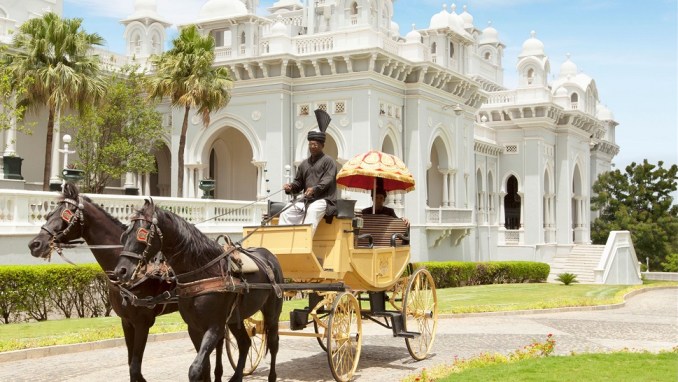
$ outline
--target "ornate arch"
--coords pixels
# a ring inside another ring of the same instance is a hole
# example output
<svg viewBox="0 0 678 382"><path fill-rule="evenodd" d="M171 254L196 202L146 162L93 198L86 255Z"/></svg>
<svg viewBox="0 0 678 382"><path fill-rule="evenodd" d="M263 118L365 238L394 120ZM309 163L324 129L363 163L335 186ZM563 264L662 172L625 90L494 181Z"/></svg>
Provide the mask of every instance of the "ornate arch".
<svg viewBox="0 0 678 382"><path fill-rule="evenodd" d="M379 148L383 147L384 142L387 137L390 139L393 144L395 152L393 154L401 159L403 157L402 152L402 145L396 130L392 124L390 124L386 128L381 135Z"/></svg>
<svg viewBox="0 0 678 382"><path fill-rule="evenodd" d="M507 192L506 187L508 180L512 175L516 178L518 185L518 192L523 192L522 186L522 182L520 176L514 171L509 171L507 172L506 172L502 180L501 187L500 189L502 193L506 193Z"/></svg>
<svg viewBox="0 0 678 382"><path fill-rule="evenodd" d="M230 113L225 113L218 116L211 121L209 126L200 134L198 134L198 138L192 142L187 153L187 161L206 163L209 161L209 149L213 140L223 128L234 128L241 132L249 143L252 149L253 156L252 160L257 161L263 161L262 155L263 151L260 140L252 127L242 119Z"/></svg>
<svg viewBox="0 0 678 382"><path fill-rule="evenodd" d="M447 164L447 168L454 168L455 166L454 156L452 155L451 151L453 147L451 138L443 128L442 123L438 123L435 128L434 128L427 146L429 154L433 151L435 142L437 138L440 138L446 148L443 150L438 150L438 159L441 164L443 161ZM445 158L441 158L441 154L443 154Z"/></svg>
<svg viewBox="0 0 678 382"><path fill-rule="evenodd" d="M348 159L347 145L344 136L338 128L331 122L326 131L326 134L332 137L337 147L338 153L337 162L341 163L345 163ZM299 163L305 159L307 151L307 135L309 131L318 129L318 125L315 124L304 130L297 137L294 159L294 163Z"/></svg>

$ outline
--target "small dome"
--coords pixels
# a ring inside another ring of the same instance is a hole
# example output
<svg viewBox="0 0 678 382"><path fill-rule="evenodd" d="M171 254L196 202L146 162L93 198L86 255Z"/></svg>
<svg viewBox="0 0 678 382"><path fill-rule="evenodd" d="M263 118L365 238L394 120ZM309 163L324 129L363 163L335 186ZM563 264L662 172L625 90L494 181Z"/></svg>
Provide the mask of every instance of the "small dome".
<svg viewBox="0 0 678 382"><path fill-rule="evenodd" d="M520 56L518 57L535 56L545 56L544 45L541 41L536 38L536 32L531 30L531 37L524 42L522 46L522 50Z"/></svg>
<svg viewBox="0 0 678 382"><path fill-rule="evenodd" d="M430 20L429 29L434 29L447 28L449 25L448 17L449 19L449 14L446 9L446 4L442 4L442 11L434 15Z"/></svg>
<svg viewBox="0 0 678 382"><path fill-rule="evenodd" d="M392 20L390 24L390 31L392 32L394 36L399 36L399 26L396 22Z"/></svg>
<svg viewBox="0 0 678 382"><path fill-rule="evenodd" d="M409 43L421 43L421 35L415 28L415 24L412 24L412 29L406 36L406 42Z"/></svg>
<svg viewBox="0 0 678 382"><path fill-rule="evenodd" d="M471 14L467 12L467 7L465 4L463 7L463 11L460 15L460 16L464 23L464 28L467 29L473 28L473 23L474 19L472 15Z"/></svg>
<svg viewBox="0 0 678 382"><path fill-rule="evenodd" d="M561 65L560 69L559 78L575 77L578 73L578 69L575 63L571 61L570 56L568 52L566 61Z"/></svg>
<svg viewBox="0 0 678 382"><path fill-rule="evenodd" d="M201 7L198 19L201 20L209 20L221 18L227 18L237 16L246 15L248 12L246 6L240 0L210 0Z"/></svg>
<svg viewBox="0 0 678 382"><path fill-rule="evenodd" d="M135 11L145 11L156 12L157 10L157 4L156 0L136 0L135 3Z"/></svg>
<svg viewBox="0 0 678 382"><path fill-rule="evenodd" d="M457 14L456 13L456 5L452 4L448 19L449 26L452 30L456 31L461 34L465 31L464 26L464 22L462 18Z"/></svg>
<svg viewBox="0 0 678 382"><path fill-rule="evenodd" d="M564 87L560 87L556 90L555 95L555 97L562 97L567 98L568 96L568 92L566 88Z"/></svg>
<svg viewBox="0 0 678 382"><path fill-rule="evenodd" d="M600 103L598 103L596 108L597 110L596 116L599 120L606 121L614 121L614 116L612 112L605 106Z"/></svg>
<svg viewBox="0 0 678 382"><path fill-rule="evenodd" d="M491 20L488 25L482 32L479 39L479 44L496 44L500 43L498 32L492 25Z"/></svg>
<svg viewBox="0 0 678 382"><path fill-rule="evenodd" d="M288 30L286 25L282 22L282 16L278 14L276 21L273 25L270 30L271 35L286 35L288 34Z"/></svg>

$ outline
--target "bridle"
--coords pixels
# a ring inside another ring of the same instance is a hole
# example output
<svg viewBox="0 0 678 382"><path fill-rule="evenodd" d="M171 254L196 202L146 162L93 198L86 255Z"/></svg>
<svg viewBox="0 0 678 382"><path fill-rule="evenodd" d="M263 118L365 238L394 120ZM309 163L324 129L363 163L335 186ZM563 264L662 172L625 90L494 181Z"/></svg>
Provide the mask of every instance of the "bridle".
<svg viewBox="0 0 678 382"><path fill-rule="evenodd" d="M68 204L75 207L75 211L73 211L69 208L64 208L60 215L61 219L68 223L67 227L58 233L45 225L41 226L41 230L45 231L50 235L49 252L45 257L48 261L51 260L51 252L56 251L60 257L70 264L74 265L76 264L69 260L62 253L63 249L61 244L68 244L66 243L61 243L61 239L66 236L77 223L80 223L81 233L84 228L84 216L83 212L84 206L82 197L78 195L78 201L69 198L65 198L56 203L61 204Z"/></svg>
<svg viewBox="0 0 678 382"><path fill-rule="evenodd" d="M163 240L163 235L158 225L157 215L154 213L152 219L150 220L143 216L138 215L130 220L129 228L121 235L121 239L132 232L136 221L144 221L150 224L150 228L139 227L136 231L136 240L145 244L144 251L140 254L133 252L123 250L120 254L120 256L136 259L138 260L135 268L129 280L126 284L128 286L133 286L129 284L137 285L140 283L135 281L138 276L144 269L148 262L149 252L152 245L152 241L157 234L160 240L160 248L162 248ZM161 260L159 256L156 256L156 266L160 264ZM142 282L145 278L141 278Z"/></svg>

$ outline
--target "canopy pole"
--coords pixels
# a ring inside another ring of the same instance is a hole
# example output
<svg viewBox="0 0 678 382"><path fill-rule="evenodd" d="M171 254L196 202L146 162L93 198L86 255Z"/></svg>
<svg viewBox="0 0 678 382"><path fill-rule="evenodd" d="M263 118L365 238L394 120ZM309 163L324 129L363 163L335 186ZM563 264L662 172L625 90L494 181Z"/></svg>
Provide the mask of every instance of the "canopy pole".
<svg viewBox="0 0 678 382"><path fill-rule="evenodd" d="M373 202L372 213L373 215L376 214L376 202L377 184L377 177L374 177L373 184Z"/></svg>

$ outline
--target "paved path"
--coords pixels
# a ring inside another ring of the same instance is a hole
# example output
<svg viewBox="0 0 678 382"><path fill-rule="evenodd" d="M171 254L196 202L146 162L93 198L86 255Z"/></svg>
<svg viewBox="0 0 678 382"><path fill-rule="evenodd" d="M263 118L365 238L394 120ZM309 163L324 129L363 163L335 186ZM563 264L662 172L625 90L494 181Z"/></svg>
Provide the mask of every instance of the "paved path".
<svg viewBox="0 0 678 382"><path fill-rule="evenodd" d="M610 309L584 309L560 312L535 312L523 314L475 315L440 319L432 357L420 362L412 361L402 339L392 337L391 332L372 323L365 322L363 346L356 381L396 381L422 369L449 362L456 356L466 358L485 352L509 353L535 340L543 341L550 332L556 340L556 354L568 354L572 352L598 352L623 349L629 349L657 351L678 346L678 289L662 289L648 291L631 296L623 306ZM46 381L111 382L128 380L125 347L119 346L110 348L0 363L0 381ZM333 381L326 356L313 338L282 337L277 369L279 381ZM144 376L150 381L183 381L187 379L187 370L196 353L187 337L148 344L143 366ZM247 377L247 381L267 381L268 357L253 376ZM226 378L230 377L231 369L225 361Z"/></svg>

